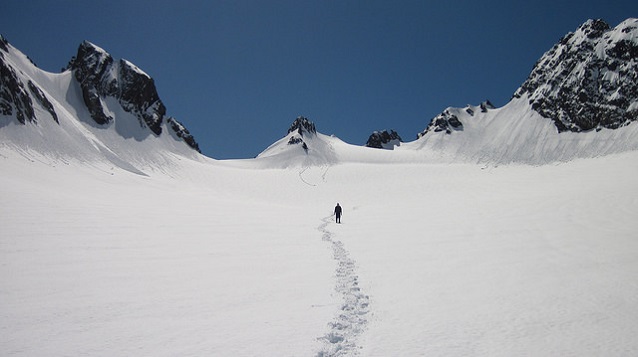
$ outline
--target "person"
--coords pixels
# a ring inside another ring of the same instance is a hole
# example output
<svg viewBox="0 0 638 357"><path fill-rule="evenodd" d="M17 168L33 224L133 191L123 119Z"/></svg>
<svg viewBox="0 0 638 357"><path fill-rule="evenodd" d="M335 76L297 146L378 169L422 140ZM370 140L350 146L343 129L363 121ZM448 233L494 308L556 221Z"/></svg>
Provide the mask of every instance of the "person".
<svg viewBox="0 0 638 357"><path fill-rule="evenodd" d="M334 210L334 212L336 219L335 218L336 223L341 223L340 220L342 213L342 209L338 202Z"/></svg>

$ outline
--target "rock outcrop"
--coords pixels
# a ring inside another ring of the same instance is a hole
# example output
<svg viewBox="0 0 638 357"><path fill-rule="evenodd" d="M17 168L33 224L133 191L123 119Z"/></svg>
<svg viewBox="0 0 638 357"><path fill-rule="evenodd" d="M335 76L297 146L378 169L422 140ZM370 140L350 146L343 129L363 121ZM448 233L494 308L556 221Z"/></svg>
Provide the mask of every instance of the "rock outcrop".
<svg viewBox="0 0 638 357"><path fill-rule="evenodd" d="M105 97L112 97L118 100L124 110L137 116L142 127L148 127L155 135L160 135L162 130L161 125L166 113L166 108L158 96L153 79L130 62L123 60L115 61L109 53L85 40L80 46L76 55L70 62L67 68L73 71L73 75L80 85L84 101L94 121L101 126L112 122L114 118L108 114L103 101Z"/></svg>
<svg viewBox="0 0 638 357"><path fill-rule="evenodd" d="M299 115L293 122L288 130L288 134L292 132L297 131L298 134L303 137L304 133L312 134L316 134L315 124L305 117Z"/></svg>
<svg viewBox="0 0 638 357"><path fill-rule="evenodd" d="M393 130L387 131L386 129L382 131L376 131L372 133L366 143L366 147L392 150L395 146L399 146L402 141L403 141L397 132Z"/></svg>
<svg viewBox="0 0 638 357"><path fill-rule="evenodd" d="M638 19L628 19L612 29L608 24L601 20L589 20L574 32L566 35L536 63L529 77L516 92L514 96L520 98L526 95L532 108L544 117L553 120L558 130L575 132L606 128L615 129L628 124L638 119Z"/></svg>
<svg viewBox="0 0 638 357"><path fill-rule="evenodd" d="M295 133L290 137L287 145L301 145L305 153L307 154L309 149L308 144L304 140L304 134L307 138L309 136L316 135L316 131L315 124L303 116L298 116L293 122L289 128L287 134Z"/></svg>

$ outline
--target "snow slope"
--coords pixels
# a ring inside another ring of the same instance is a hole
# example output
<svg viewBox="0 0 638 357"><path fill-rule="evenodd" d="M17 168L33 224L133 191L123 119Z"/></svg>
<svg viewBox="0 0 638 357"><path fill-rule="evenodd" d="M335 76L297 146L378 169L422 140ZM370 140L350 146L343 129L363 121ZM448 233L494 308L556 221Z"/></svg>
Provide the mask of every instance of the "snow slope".
<svg viewBox="0 0 638 357"><path fill-rule="evenodd" d="M0 240L0 346L6 356L121 355L152 356L192 355L363 356L413 355L442 356L590 356L599 355L632 356L637 354L638 243L636 236L638 153L632 152L537 167L516 164L487 167L468 163L376 162L341 162L321 166L263 169L261 159L230 162L181 158L162 170L141 175L116 167L105 172L75 160L64 163L42 160L25 160L25 153L0 147L0 214L3 218ZM334 144L341 157L361 157L359 148L343 149L333 137L317 136ZM330 216L336 201L344 207L343 225L336 225ZM386 160L386 151L366 149L380 155L376 161Z"/></svg>
<svg viewBox="0 0 638 357"><path fill-rule="evenodd" d="M379 150L351 145L334 136L325 135L319 132L306 134L302 137L296 132L291 132L264 150L256 159L261 167L279 168L294 167L319 167L343 163L471 163L493 166L511 164L542 165L569 161L581 158L592 158L638 150L638 126L634 123L615 129L605 129L582 132L559 132L552 120L543 117L531 108L526 94L514 99L502 107L484 110L479 106L468 105L464 108L447 108L445 112L463 122L462 126L448 131L431 131L414 141L403 143L392 150ZM306 149L299 144L289 144L296 139L303 139Z"/></svg>
<svg viewBox="0 0 638 357"><path fill-rule="evenodd" d="M431 132L413 142L403 144L395 150L416 150L434 152L450 161L460 161L493 164L519 163L537 165L568 161L580 158L589 158L630 151L638 150L638 126L634 123L614 130L610 129L594 130L579 133L569 132L559 133L551 120L541 116L529 106L527 95L520 98L515 98L503 107L483 111L477 106L468 106L464 108L448 108L447 110L457 116L463 124L462 128L449 134L442 132Z"/></svg>

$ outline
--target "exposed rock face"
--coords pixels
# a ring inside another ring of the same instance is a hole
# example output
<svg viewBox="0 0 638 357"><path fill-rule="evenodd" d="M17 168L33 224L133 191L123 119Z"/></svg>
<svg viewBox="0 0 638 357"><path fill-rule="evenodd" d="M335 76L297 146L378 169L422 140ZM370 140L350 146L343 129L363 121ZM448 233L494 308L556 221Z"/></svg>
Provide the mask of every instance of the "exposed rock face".
<svg viewBox="0 0 638 357"><path fill-rule="evenodd" d="M443 112L431 120L430 124L429 124L425 130L417 135L417 139L432 131L437 132L443 131L448 134L451 134L453 130L463 130L463 125L456 115L451 112L450 107ZM470 114L473 115L473 112Z"/></svg>
<svg viewBox="0 0 638 357"><path fill-rule="evenodd" d="M365 146L367 147L383 149L392 149L396 146L399 146L402 141L403 141L397 132L393 130L388 131L384 130L382 131L376 131L371 134Z"/></svg>
<svg viewBox="0 0 638 357"><path fill-rule="evenodd" d="M614 129L628 124L638 119L638 19L629 19L612 29L602 20L589 20L574 32L565 36L536 63L529 77L517 91L514 96L519 98L527 94L532 108L545 117L553 120L559 131L582 131L605 128Z"/></svg>
<svg viewBox="0 0 638 357"><path fill-rule="evenodd" d="M316 135L316 131L315 124L303 116L298 116L293 122L288 130L287 134L296 133L291 136L287 144L290 145L300 145L307 154L309 149L307 144L304 140L304 133L306 137Z"/></svg>
<svg viewBox="0 0 638 357"><path fill-rule="evenodd" d="M431 132L445 132L446 134L450 134L454 131L463 131L463 124L457 115L463 110L471 116L474 116L479 109L481 113L485 113L495 108L489 100L485 101L480 103L479 107L468 105L464 109L454 108L448 108L431 120L430 124L426 128L425 130L417 134L417 139L418 139Z"/></svg>
<svg viewBox="0 0 638 357"><path fill-rule="evenodd" d="M481 103L480 106L481 112L485 112L484 113L491 109L495 109L494 105L488 100L485 100L487 101Z"/></svg>
<svg viewBox="0 0 638 357"><path fill-rule="evenodd" d="M125 60L114 61L109 53L85 40L79 47L77 55L70 61L68 68L72 70L75 78L79 83L82 91L84 101L94 121L98 124L103 125L113 121L112 117L106 113L102 99L109 96L116 98L124 110L137 116L141 126L148 128L157 135L161 134L161 126L166 110L158 95L152 78L131 63Z"/></svg>
<svg viewBox="0 0 638 357"><path fill-rule="evenodd" d="M29 94L24 87L24 85L18 78L14 69L6 63L0 51L0 114L8 116L15 115L17 119L21 124L25 124L27 121L32 122L37 122L33 107L33 103Z"/></svg>
<svg viewBox="0 0 638 357"><path fill-rule="evenodd" d="M184 140L187 145L200 152L199 146L190 132L179 122L173 118L165 118L166 109L159 97L153 79L133 64L125 60L114 61L111 55L92 43L85 41L80 46L77 54L69 63L67 68L73 71L73 75L80 85L85 105L94 121L100 125L108 124L114 120L105 109L104 98L109 97L115 98L124 110L135 115L138 119L141 127L147 128L156 135L160 135L162 131L162 124L165 120L176 136Z"/></svg>
<svg viewBox="0 0 638 357"><path fill-rule="evenodd" d="M181 138L188 145L192 148L201 153L201 151L198 144L195 140L192 134L187 130L185 126L174 118L171 117L167 119L167 122L177 137Z"/></svg>
<svg viewBox="0 0 638 357"><path fill-rule="evenodd" d="M31 98L25 88L23 83L19 79L15 71L5 59L5 55L9 50L9 45L5 38L0 35L0 114L8 116L16 115L17 120L24 125L27 121L36 122L36 119Z"/></svg>
<svg viewBox="0 0 638 357"><path fill-rule="evenodd" d="M303 137L304 132L312 134L316 134L316 129L314 123L302 116L298 116L293 122L288 130L288 134L292 132L297 131L299 135Z"/></svg>
<svg viewBox="0 0 638 357"><path fill-rule="evenodd" d="M57 114L54 109L53 105L48 99L41 89L35 84L30 80L28 82L28 87L30 91L35 98L41 105L45 109L48 111L51 116L55 121L55 122L59 124L59 120Z"/></svg>
<svg viewBox="0 0 638 357"><path fill-rule="evenodd" d="M9 42L0 35L0 114L8 116L15 116L19 123L24 124L28 122L37 123L36 112L34 106L34 101L47 111L55 121L59 124L58 116L54 109L53 105L39 86L30 80L26 80L17 74L20 69L16 70L6 58L10 50Z"/></svg>

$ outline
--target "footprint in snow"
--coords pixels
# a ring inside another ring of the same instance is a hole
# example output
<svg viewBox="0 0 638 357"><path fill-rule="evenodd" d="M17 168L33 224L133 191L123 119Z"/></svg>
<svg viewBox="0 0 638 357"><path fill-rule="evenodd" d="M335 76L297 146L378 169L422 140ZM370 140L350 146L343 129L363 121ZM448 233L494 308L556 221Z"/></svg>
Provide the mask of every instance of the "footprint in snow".
<svg viewBox="0 0 638 357"><path fill-rule="evenodd" d="M333 239L333 233L327 229L330 217L326 217L318 228L322 235L322 239L331 245L334 259L338 264L335 272L336 278L335 290L341 297L342 302L334 320L328 324L329 330L326 334L318 339L321 343L321 350L317 353L317 357L358 356L357 338L363 332L368 321L367 316L369 312L369 298L360 288L356 271L356 262L350 258L348 252L341 241Z"/></svg>

